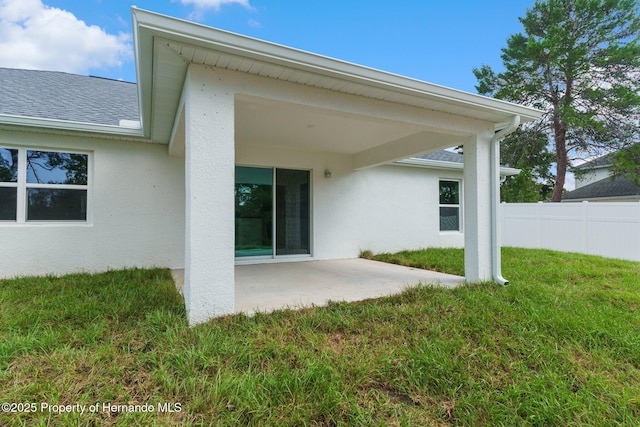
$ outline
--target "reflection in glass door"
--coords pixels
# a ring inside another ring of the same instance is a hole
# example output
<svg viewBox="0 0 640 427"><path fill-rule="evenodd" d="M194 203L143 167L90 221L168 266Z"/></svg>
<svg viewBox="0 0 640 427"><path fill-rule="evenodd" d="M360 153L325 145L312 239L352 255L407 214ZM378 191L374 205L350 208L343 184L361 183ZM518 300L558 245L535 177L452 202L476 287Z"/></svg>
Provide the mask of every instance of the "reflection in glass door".
<svg viewBox="0 0 640 427"><path fill-rule="evenodd" d="M274 169L267 168L241 167L237 165L236 170L235 193L236 215L235 224L235 257L301 255L310 255L310 171L304 170Z"/></svg>
<svg viewBox="0 0 640 427"><path fill-rule="evenodd" d="M236 167L235 172L235 257L256 256L273 256L273 250L273 170L269 168Z"/></svg>

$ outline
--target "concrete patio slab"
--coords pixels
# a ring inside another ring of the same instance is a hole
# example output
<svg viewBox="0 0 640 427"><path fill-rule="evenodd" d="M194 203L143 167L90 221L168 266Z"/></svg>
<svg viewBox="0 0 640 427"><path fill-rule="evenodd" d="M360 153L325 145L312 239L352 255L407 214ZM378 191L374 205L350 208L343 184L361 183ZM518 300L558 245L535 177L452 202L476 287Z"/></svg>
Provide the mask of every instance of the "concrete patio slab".
<svg viewBox="0 0 640 427"><path fill-rule="evenodd" d="M286 308L297 308L326 305L330 301L356 301L390 295L403 291L406 287L422 283L450 287L454 287L464 283L464 277L362 259L331 260L241 265L235 266L235 311L252 314L258 311L265 312Z"/></svg>
<svg viewBox="0 0 640 427"><path fill-rule="evenodd" d="M430 284L447 287L455 287L464 283L464 277L362 259L343 259L341 260L329 260L237 265L235 269L235 312L250 314L288 308L292 309L325 305L330 301L357 301L390 295L401 292L407 287L421 284ZM178 289L182 292L184 281L184 270L172 270L173 277Z"/></svg>

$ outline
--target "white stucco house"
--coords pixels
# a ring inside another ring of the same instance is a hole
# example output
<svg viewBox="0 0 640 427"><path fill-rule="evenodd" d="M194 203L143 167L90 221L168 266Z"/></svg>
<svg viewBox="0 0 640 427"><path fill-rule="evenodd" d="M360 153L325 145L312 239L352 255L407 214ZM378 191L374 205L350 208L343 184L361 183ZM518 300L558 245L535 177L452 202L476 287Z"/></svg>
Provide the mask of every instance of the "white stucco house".
<svg viewBox="0 0 640 427"><path fill-rule="evenodd" d="M0 91L0 268L0 277L79 271L97 271L134 266L160 266L185 269L184 297L190 323L234 312L234 266L238 263L298 261L357 257L361 250L390 251L434 246L465 246L465 274L468 281L501 280L497 222L499 172L497 144L503 135L542 114L536 110L352 64L133 8L133 20L137 84L58 73L1 70L6 83ZM464 165L430 153L464 144Z"/></svg>

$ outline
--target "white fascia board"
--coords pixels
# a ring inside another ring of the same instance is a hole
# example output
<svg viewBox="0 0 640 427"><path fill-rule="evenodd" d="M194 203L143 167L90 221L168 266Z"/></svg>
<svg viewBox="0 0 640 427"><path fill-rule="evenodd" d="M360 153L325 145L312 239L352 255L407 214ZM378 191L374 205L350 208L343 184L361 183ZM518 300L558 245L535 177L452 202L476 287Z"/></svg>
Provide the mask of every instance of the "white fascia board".
<svg viewBox="0 0 640 427"><path fill-rule="evenodd" d="M130 127L126 127L79 122L39 118L0 114L0 125L14 126L19 127L41 128L54 130L80 132L94 134L105 134L130 139L142 139L143 135L141 129L134 129Z"/></svg>
<svg viewBox="0 0 640 427"><path fill-rule="evenodd" d="M133 5L131 8L133 25L132 24L134 55L134 59L136 74L139 110L142 132L146 137L150 137L151 107L151 95L153 79L152 80L153 60L153 37L148 34L144 35L140 33L136 18L136 9Z"/></svg>
<svg viewBox="0 0 640 427"><path fill-rule="evenodd" d="M143 82L139 79L150 72L142 69L152 64L144 64L138 59L143 50L149 50L148 42L154 35L244 58L282 66L295 70L311 72L318 75L340 79L406 95L429 98L450 104L475 109L510 115L520 115L523 121L531 121L540 118L544 112L537 109L462 91L339 60L252 38L132 7L136 53L136 60L139 68L138 83Z"/></svg>
<svg viewBox="0 0 640 427"><path fill-rule="evenodd" d="M446 170L457 170L462 171L464 168L464 163L442 161L426 159L410 158L394 162L395 165L419 167ZM520 173L520 169L505 167L500 167L500 174L503 176L512 176Z"/></svg>

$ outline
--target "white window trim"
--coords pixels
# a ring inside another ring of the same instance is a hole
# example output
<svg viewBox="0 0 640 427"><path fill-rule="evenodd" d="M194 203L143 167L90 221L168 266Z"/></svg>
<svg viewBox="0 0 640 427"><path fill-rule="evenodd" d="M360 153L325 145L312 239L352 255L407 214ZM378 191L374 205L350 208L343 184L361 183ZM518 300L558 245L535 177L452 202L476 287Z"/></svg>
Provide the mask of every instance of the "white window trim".
<svg viewBox="0 0 640 427"><path fill-rule="evenodd" d="M0 187L8 187L17 188L17 198L16 220L0 220L0 226L14 225L43 225L52 226L61 225L68 226L72 225L79 226L91 225L92 210L93 153L88 151L82 151L70 149L43 147L17 147L10 144L4 144L0 143L0 148L5 148L14 150L18 150L18 171L17 182L0 183ZM27 183L27 151L34 151L55 152L87 155L87 185L62 184L51 184ZM58 189L65 189L86 190L87 196L86 218L83 220L27 220L27 190L31 188Z"/></svg>
<svg viewBox="0 0 640 427"><path fill-rule="evenodd" d="M462 234L464 229L463 204L463 190L464 192L463 183L463 179L457 178L439 177L438 182L438 226L440 234ZM457 182L459 189L459 204L441 204L439 199L440 191L440 183L444 181L451 182ZM458 207L458 230L440 230L440 207Z"/></svg>

